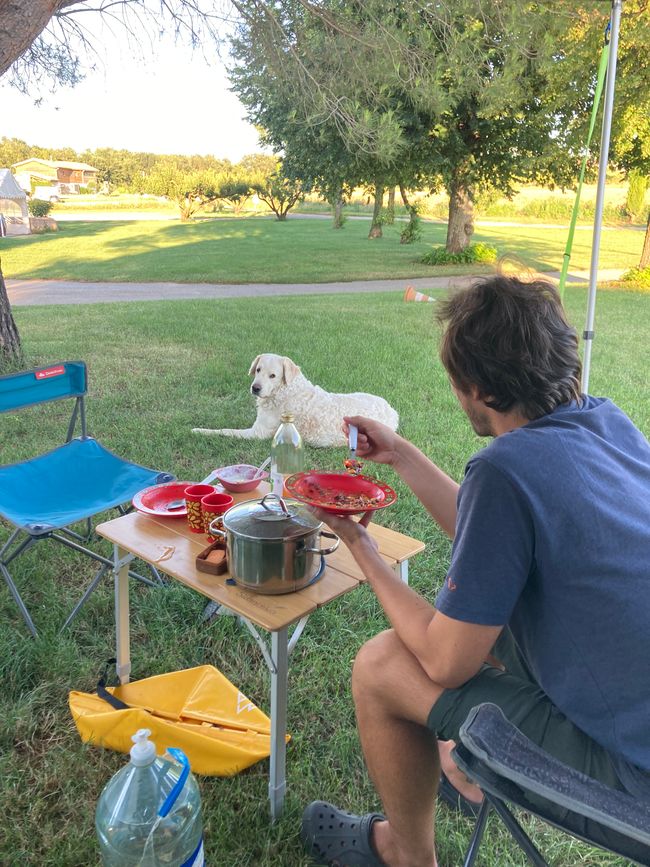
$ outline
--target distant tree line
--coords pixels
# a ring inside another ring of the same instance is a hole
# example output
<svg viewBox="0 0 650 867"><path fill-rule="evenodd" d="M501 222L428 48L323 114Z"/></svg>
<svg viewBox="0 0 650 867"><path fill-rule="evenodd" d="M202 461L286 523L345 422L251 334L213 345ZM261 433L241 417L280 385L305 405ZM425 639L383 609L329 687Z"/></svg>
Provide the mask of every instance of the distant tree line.
<svg viewBox="0 0 650 867"><path fill-rule="evenodd" d="M259 153L245 156L238 163L208 155L165 155L108 148L79 151L69 148L47 148L28 144L20 139L3 137L0 141L0 167L7 167L30 158L84 162L97 169L97 191L109 193L117 191L138 194L150 194L169 198L178 205L182 219L189 220L200 210L211 204L226 202L239 214L254 193L270 208L279 220L284 220L290 208L302 197L303 189L301 182L295 178L288 179L283 175L282 162L278 157Z"/></svg>
<svg viewBox="0 0 650 867"><path fill-rule="evenodd" d="M97 181L99 186L108 185L111 191L117 190L135 193L146 192L147 179L154 173L170 166L176 170L188 174L199 172L211 172L220 174L261 175L272 173L277 168L278 158L258 153L246 156L238 163L208 155L189 155L173 154L163 155L147 152L135 152L123 149L101 148L91 150L77 151L71 147L55 148L29 144L21 139L2 137L0 141L0 167L7 167L29 158L85 162L98 170Z"/></svg>

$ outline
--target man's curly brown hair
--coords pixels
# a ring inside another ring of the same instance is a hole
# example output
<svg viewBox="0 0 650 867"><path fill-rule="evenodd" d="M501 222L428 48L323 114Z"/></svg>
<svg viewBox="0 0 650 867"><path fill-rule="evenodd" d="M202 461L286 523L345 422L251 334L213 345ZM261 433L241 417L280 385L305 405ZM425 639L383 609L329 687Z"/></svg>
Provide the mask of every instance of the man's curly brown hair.
<svg viewBox="0 0 650 867"><path fill-rule="evenodd" d="M455 387L466 394L474 385L487 406L501 412L517 409L529 421L551 412L557 406L580 398L580 364L577 333L567 322L559 296L554 286L545 280L525 282L513 276L499 275L475 281L468 289L459 291L440 303L437 315L438 321L445 326L439 355Z"/></svg>

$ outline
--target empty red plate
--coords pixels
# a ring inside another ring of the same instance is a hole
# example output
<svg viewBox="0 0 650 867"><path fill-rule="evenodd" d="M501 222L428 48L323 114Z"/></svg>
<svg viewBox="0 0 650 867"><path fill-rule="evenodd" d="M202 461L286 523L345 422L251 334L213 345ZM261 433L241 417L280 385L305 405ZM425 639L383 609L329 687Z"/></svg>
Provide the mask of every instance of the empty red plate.
<svg viewBox="0 0 650 867"><path fill-rule="evenodd" d="M396 502L397 496L394 490L387 485L369 476L338 473L326 473L311 471L295 474L286 479L285 486L292 496L304 503L336 515L353 515L384 508Z"/></svg>
<svg viewBox="0 0 650 867"><path fill-rule="evenodd" d="M184 489L194 483L190 481L179 481L166 483L149 487L137 493L132 500L132 504L138 511L152 515L168 517L186 517L187 509L184 500ZM169 511L169 504L178 500L183 500L183 506Z"/></svg>

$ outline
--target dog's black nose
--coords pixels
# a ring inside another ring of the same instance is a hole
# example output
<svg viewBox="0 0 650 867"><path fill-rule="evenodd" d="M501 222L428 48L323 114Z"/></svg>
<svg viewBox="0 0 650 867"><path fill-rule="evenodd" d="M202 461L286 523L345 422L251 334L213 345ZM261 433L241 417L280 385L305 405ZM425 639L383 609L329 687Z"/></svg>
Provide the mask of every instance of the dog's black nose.
<svg viewBox="0 0 650 867"><path fill-rule="evenodd" d="M261 386L257 384L253 384L251 387L251 392L256 395L261 391Z"/></svg>

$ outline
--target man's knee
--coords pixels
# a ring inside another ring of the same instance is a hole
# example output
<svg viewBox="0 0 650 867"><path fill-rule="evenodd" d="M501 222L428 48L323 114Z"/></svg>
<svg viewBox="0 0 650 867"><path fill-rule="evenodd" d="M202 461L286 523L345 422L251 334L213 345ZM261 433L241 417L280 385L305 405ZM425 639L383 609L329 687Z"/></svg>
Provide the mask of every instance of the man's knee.
<svg viewBox="0 0 650 867"><path fill-rule="evenodd" d="M405 650L404 646L398 638L394 630L390 629L378 634L365 643L359 651L354 661L352 672L352 692L356 699L360 694L367 695L370 690L376 691L381 689L383 681L382 672L387 675L399 654Z"/></svg>
<svg viewBox="0 0 650 867"><path fill-rule="evenodd" d="M425 725L431 708L440 696L442 689L430 680L414 655L392 630L387 630L374 637L361 648L354 663L352 677L352 690L357 714L370 710L375 714L384 712L392 716Z"/></svg>

